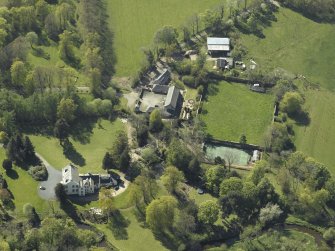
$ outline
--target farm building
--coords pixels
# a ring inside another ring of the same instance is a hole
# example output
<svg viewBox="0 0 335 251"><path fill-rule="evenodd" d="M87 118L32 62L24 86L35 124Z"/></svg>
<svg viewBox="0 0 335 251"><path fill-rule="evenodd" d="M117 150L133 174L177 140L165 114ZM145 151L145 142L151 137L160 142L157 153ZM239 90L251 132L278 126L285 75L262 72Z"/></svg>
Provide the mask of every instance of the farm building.
<svg viewBox="0 0 335 251"><path fill-rule="evenodd" d="M234 62L233 58L218 58L216 62L216 65L218 69L230 69L234 67Z"/></svg>
<svg viewBox="0 0 335 251"><path fill-rule="evenodd" d="M212 55L215 54L222 54L227 55L230 51L230 39L228 38L209 37L208 37L207 40L207 45L208 53Z"/></svg>
<svg viewBox="0 0 335 251"><path fill-rule="evenodd" d="M154 84L152 89L152 93L153 92L157 94L164 94L166 95L168 93L169 87L168 85L164 85Z"/></svg>
<svg viewBox="0 0 335 251"><path fill-rule="evenodd" d="M181 111L183 100L183 98L181 94L180 89L176 88L175 86L171 86L168 91L164 105L165 111L167 114L167 116L172 117L179 116L180 111Z"/></svg>
<svg viewBox="0 0 335 251"><path fill-rule="evenodd" d="M162 73L154 80L153 80L151 84L154 85L167 85L170 81L170 71L168 69L164 69Z"/></svg>

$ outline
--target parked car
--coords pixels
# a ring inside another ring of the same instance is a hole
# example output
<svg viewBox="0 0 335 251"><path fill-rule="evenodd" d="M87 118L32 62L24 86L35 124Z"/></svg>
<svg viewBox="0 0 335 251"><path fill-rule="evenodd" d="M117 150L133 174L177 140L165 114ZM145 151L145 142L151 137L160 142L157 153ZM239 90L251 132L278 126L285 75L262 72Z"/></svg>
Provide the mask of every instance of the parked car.
<svg viewBox="0 0 335 251"><path fill-rule="evenodd" d="M45 190L47 189L43 186L40 186L39 189L41 190Z"/></svg>

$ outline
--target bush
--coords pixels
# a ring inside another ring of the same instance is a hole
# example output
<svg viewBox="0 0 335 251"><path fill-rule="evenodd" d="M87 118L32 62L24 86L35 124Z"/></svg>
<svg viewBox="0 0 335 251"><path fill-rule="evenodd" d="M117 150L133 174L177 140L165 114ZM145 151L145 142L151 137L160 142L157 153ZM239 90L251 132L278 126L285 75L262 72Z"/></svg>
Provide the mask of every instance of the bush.
<svg viewBox="0 0 335 251"><path fill-rule="evenodd" d="M193 88L196 86L195 79L193 76L184 76L183 75L182 80L184 83L186 85Z"/></svg>
<svg viewBox="0 0 335 251"><path fill-rule="evenodd" d="M39 165L41 166L35 166L30 168L28 172L34 179L38 181L42 181L47 180L48 176L48 173L46 167L43 165Z"/></svg>
<svg viewBox="0 0 335 251"><path fill-rule="evenodd" d="M12 161L8 159L7 159L3 160L3 161L2 165L5 170L8 171L11 169L12 169Z"/></svg>

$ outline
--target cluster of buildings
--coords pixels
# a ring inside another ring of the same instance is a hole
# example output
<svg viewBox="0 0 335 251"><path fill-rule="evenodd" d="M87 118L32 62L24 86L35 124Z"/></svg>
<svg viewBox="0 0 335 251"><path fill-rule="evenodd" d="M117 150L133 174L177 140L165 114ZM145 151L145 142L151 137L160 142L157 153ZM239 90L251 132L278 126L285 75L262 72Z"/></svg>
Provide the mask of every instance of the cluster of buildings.
<svg viewBox="0 0 335 251"><path fill-rule="evenodd" d="M183 102L183 97L180 89L172 85L169 85L171 81L171 74L168 69L164 69L161 73L144 88L143 88L138 101L135 106L135 112L150 113L155 109L161 110L162 116L165 118L175 118L179 117L182 108Z"/></svg>
<svg viewBox="0 0 335 251"><path fill-rule="evenodd" d="M84 174L79 174L78 170L79 169L72 164L70 164L62 169L62 179L60 183L64 186L65 191L67 195L72 195L87 196L85 195L93 194L98 191L102 187L114 187L118 185L118 182L109 174L89 174L91 173Z"/></svg>

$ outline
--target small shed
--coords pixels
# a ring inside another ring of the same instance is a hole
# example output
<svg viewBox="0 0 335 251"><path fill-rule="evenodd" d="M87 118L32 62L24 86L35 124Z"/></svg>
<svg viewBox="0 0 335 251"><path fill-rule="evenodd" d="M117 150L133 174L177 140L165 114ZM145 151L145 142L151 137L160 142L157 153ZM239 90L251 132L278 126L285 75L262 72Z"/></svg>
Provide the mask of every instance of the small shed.
<svg viewBox="0 0 335 251"><path fill-rule="evenodd" d="M263 93L267 92L266 91L266 88L261 86L260 84L254 84L250 86L250 90L254 92Z"/></svg>
<svg viewBox="0 0 335 251"><path fill-rule="evenodd" d="M224 69L230 69L234 67L234 62L233 58L218 58L216 62L217 68Z"/></svg>
<svg viewBox="0 0 335 251"><path fill-rule="evenodd" d="M253 157L252 155L251 161L255 163L256 161L260 160L260 151L258 150L254 150L253 153Z"/></svg>

